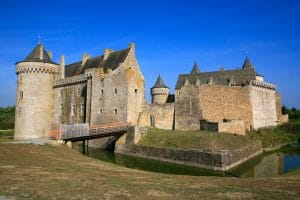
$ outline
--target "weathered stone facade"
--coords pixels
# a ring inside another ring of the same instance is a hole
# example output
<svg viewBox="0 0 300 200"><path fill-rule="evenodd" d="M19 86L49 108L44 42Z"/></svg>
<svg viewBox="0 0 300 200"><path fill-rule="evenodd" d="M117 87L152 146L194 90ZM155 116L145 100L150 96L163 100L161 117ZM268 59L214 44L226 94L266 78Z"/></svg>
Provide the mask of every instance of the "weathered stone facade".
<svg viewBox="0 0 300 200"><path fill-rule="evenodd" d="M37 45L25 60L17 63L18 84L17 91L17 102L15 139L24 139L46 137L54 137L59 133L61 124L89 123L90 126L95 125L125 122L142 127L149 126L166 129L199 130L204 119L217 127L210 126L213 130L243 134L248 129L277 125L287 118L281 115L280 109L281 105L280 96L276 91L275 85L265 82L263 76L258 74L247 57L242 69L232 70L221 70L217 72L200 72L197 64L193 65L192 73L179 75L174 94L170 94L170 90L159 76L155 84L151 89L152 104L145 102L145 82L135 55L135 45L131 42L128 48L117 51L105 49L103 55L92 57L84 53L80 61L65 66L65 58L61 55L60 64L54 63L41 44Z"/></svg>

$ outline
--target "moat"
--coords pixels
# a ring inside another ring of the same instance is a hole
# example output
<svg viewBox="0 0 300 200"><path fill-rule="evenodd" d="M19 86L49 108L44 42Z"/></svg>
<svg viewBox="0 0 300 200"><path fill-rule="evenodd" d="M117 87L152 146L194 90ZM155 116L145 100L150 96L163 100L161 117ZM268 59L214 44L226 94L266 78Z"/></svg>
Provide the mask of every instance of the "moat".
<svg viewBox="0 0 300 200"><path fill-rule="evenodd" d="M92 158L122 166L129 168L137 169L146 171L169 174L187 175L198 176L219 176L226 177L230 176L237 177L251 177L260 178L275 177L286 173L289 171L300 167L300 146L298 146L293 148L289 147L283 148L279 150L262 154L253 158L238 166L226 172L215 171L193 167L171 163L148 159L130 156L126 155L116 154L112 151L107 151L93 148L89 148L88 152L86 152L87 156ZM79 150L79 148L73 147Z"/></svg>

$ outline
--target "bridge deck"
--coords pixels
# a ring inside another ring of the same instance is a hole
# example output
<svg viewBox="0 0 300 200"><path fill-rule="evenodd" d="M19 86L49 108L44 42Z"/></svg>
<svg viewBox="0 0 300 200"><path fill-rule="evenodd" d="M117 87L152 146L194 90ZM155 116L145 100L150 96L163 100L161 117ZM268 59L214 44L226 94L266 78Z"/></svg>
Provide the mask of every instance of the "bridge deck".
<svg viewBox="0 0 300 200"><path fill-rule="evenodd" d="M88 124L82 124L62 125L61 128L60 138L61 140L70 141L75 141L86 140L104 137L114 136L122 134L128 131L128 130L131 126L131 124L127 123L116 123L112 124L108 124L88 126Z"/></svg>

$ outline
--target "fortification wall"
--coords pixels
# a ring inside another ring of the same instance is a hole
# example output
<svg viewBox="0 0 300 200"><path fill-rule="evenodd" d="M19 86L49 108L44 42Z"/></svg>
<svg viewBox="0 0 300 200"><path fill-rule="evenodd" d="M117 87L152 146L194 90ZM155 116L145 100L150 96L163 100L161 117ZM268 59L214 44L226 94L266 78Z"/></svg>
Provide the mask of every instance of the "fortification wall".
<svg viewBox="0 0 300 200"><path fill-rule="evenodd" d="M196 129L194 130L200 129L200 124L199 120L204 119L211 122L221 122L225 119L238 120L244 120L245 128L249 129L252 122L252 107L250 103L249 92L249 87L233 87L218 85L184 85L180 90L176 90L175 115L175 128L178 129Z"/></svg>
<svg viewBox="0 0 300 200"><path fill-rule="evenodd" d="M90 125L105 124L120 122L124 122L127 121L127 97L128 91L127 82L127 78L123 68L118 68L113 71L109 70L105 73L103 79L99 74L99 70L102 68L97 68L91 69L85 72L91 74L91 98L90 121Z"/></svg>
<svg viewBox="0 0 300 200"><path fill-rule="evenodd" d="M134 127L130 130L119 139L116 143L115 153L126 154L141 157L164 161L176 163L198 167L216 170L227 170L262 152L262 147L261 142L254 142L237 149L231 150L207 151L209 150L193 150L173 149L153 147L146 146L136 145L139 139L145 134L144 130Z"/></svg>
<svg viewBox="0 0 300 200"><path fill-rule="evenodd" d="M199 120L203 118L200 102L200 97L199 86L189 85L184 85L180 90L176 90L175 95L175 129L184 130L198 130L200 129L200 125Z"/></svg>
<svg viewBox="0 0 300 200"><path fill-rule="evenodd" d="M200 104L202 109L202 113L203 119L214 122L221 122L225 119L236 120L244 120L245 129L249 129L252 122L252 107L250 103L249 96L249 87L233 87L217 85L200 85Z"/></svg>
<svg viewBox="0 0 300 200"><path fill-rule="evenodd" d="M276 103L275 90L262 87L255 86L251 86L249 87L250 93L250 98L253 116L253 128L255 129L263 127L274 126L278 125L277 124L277 118Z"/></svg>
<svg viewBox="0 0 300 200"><path fill-rule="evenodd" d="M53 88L54 75L57 71L57 65L46 63L25 62L17 64L18 83L17 86L16 107L15 120L15 129L14 138L18 140L37 138L49 137L51 123L52 119L53 109Z"/></svg>
<svg viewBox="0 0 300 200"><path fill-rule="evenodd" d="M51 130L54 136L59 129L59 125L61 124L86 123L86 99L87 81L85 75L78 75L80 76L69 77L65 79L56 80L54 86L54 97L53 118L51 126Z"/></svg>
<svg viewBox="0 0 300 200"><path fill-rule="evenodd" d="M174 103L168 103L164 104L146 104L143 106L143 110L140 114L139 121L138 125L141 127L152 126L157 128L162 129L172 130L174 125Z"/></svg>

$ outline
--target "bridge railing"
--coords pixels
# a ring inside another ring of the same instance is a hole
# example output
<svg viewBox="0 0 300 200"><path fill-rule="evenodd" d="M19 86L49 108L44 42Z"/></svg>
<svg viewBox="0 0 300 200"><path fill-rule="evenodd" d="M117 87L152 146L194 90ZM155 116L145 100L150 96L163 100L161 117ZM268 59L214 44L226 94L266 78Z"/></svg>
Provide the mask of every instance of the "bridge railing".
<svg viewBox="0 0 300 200"><path fill-rule="evenodd" d="M61 133L60 138L63 139L73 138L80 137L88 136L89 134L89 124L87 123L82 123L78 124L74 124L68 125L62 124L61 127Z"/></svg>
<svg viewBox="0 0 300 200"><path fill-rule="evenodd" d="M94 136L103 134L119 132L123 131L127 131L128 129L131 125L132 124L124 122L120 122L118 123L107 124L97 125L93 125L89 127L89 123L74 124L68 125L62 124L61 126L60 139L64 140L67 139L78 138L82 138L90 136Z"/></svg>

